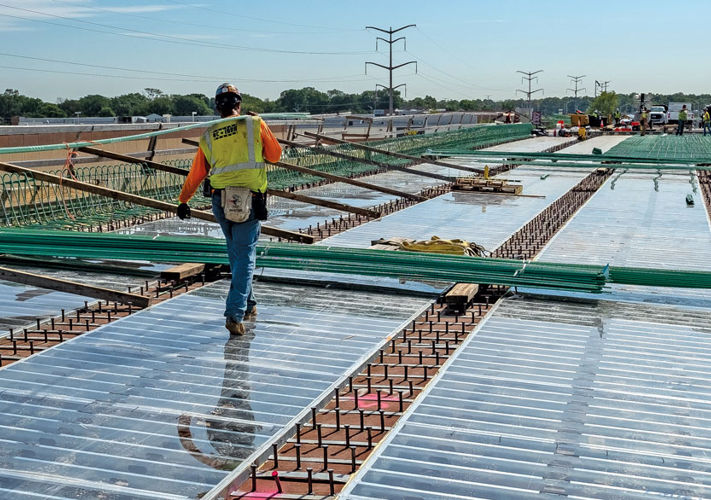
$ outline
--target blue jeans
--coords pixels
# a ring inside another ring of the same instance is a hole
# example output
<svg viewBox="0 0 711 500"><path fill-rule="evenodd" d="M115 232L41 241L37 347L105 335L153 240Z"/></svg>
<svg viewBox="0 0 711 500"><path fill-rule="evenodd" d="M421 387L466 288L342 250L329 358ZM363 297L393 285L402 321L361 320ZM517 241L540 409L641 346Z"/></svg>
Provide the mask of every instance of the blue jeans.
<svg viewBox="0 0 711 500"><path fill-rule="evenodd" d="M704 136L707 135L707 128L710 135L711 133L711 123L707 122L703 122L703 134Z"/></svg>
<svg viewBox="0 0 711 500"><path fill-rule="evenodd" d="M255 267L257 242L259 238L261 226L260 221L254 218L255 214L251 213L249 219L242 223L236 223L226 219L221 204L221 196L219 192L212 195L212 206L213 212L225 236L228 256L232 276L230 289L227 298L224 316L236 322L242 322L245 312L257 305L252 289L252 280Z"/></svg>
<svg viewBox="0 0 711 500"><path fill-rule="evenodd" d="M684 126L684 122L680 120L678 123L678 127L677 130L676 135L683 135Z"/></svg>

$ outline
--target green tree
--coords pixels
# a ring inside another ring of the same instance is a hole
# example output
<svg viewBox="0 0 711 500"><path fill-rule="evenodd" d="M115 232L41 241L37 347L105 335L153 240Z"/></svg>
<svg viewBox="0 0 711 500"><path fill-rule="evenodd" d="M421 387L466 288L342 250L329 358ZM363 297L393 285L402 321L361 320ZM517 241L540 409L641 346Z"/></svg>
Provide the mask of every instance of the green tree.
<svg viewBox="0 0 711 500"><path fill-rule="evenodd" d="M98 116L101 109L105 107L110 107L110 99L101 95L87 95L78 100L79 109L83 116Z"/></svg>
<svg viewBox="0 0 711 500"><path fill-rule="evenodd" d="M51 103L43 103L39 108L37 112L39 117L63 118L67 116L67 115L58 105Z"/></svg>
<svg viewBox="0 0 711 500"><path fill-rule="evenodd" d="M203 96L187 95L182 95L178 96L175 96L173 100L174 111L177 116L191 116L192 112L196 112L197 115L210 115L212 112L208 105L209 100Z"/></svg>
<svg viewBox="0 0 711 500"><path fill-rule="evenodd" d="M111 98L110 106L115 111L118 116L132 116L139 115L142 109L145 109L149 100L145 95L138 93L131 93Z"/></svg>
<svg viewBox="0 0 711 500"><path fill-rule="evenodd" d="M148 97L148 99L154 99L163 95L163 93L160 89L154 88L145 88L144 91Z"/></svg>
<svg viewBox="0 0 711 500"><path fill-rule="evenodd" d="M599 112L603 116L608 116L613 114L618 107L618 95L613 91L609 92L603 92L591 102L588 107L588 113Z"/></svg>
<svg viewBox="0 0 711 500"><path fill-rule="evenodd" d="M18 90L14 89L6 89L3 94L0 94L0 121L8 120L13 116L17 116L20 114L21 106L21 97Z"/></svg>
<svg viewBox="0 0 711 500"><path fill-rule="evenodd" d="M113 109L109 106L103 106L99 111L97 115L97 116L102 117L114 117L117 115L116 114Z"/></svg>

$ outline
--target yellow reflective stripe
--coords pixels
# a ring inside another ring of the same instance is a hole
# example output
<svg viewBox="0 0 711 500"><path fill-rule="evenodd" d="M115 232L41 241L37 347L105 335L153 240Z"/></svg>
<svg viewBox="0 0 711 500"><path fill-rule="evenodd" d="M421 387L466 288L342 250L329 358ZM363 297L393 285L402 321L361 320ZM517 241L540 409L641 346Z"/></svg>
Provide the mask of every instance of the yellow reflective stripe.
<svg viewBox="0 0 711 500"><path fill-rule="evenodd" d="M237 163L218 168L214 166L211 170L211 175L217 175L238 170L249 169L254 169L265 168L265 162L254 162L247 162Z"/></svg>

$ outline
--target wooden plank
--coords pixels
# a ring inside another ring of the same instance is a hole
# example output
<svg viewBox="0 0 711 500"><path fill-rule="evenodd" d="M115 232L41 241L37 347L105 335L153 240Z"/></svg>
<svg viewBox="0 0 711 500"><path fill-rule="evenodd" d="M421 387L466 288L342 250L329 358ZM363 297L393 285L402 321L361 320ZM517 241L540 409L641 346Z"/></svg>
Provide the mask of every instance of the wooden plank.
<svg viewBox="0 0 711 500"><path fill-rule="evenodd" d="M193 263L184 263L165 270L161 271L160 275L162 279L179 281L189 277L197 275L201 273L205 270L205 264Z"/></svg>
<svg viewBox="0 0 711 500"><path fill-rule="evenodd" d="M351 155L326 149L322 146L317 145L309 147L321 153L344 159L351 161L374 165L387 170L395 170L420 176L432 178L449 182L454 182L456 178L438 174L411 169L407 167L385 163L374 160ZM294 147L303 147L303 145L289 141L280 140L281 143ZM352 144L354 143L348 142L346 144ZM421 160L419 163L423 163Z"/></svg>
<svg viewBox="0 0 711 500"><path fill-rule="evenodd" d="M287 169L328 179L336 182L340 182L360 187L371 190L393 195L418 201L426 201L425 197L388 188L349 178L336 175L280 161L273 164L286 169ZM183 143L197 146L199 142L188 139L182 139ZM298 145L301 147L304 145Z"/></svg>
<svg viewBox="0 0 711 500"><path fill-rule="evenodd" d="M438 160L427 160L416 156L408 155L401 153L392 152L358 143L341 140L323 135L306 131L302 134L308 137L322 140L325 142L335 144L349 144L358 149L378 153L397 158L411 160L414 164L427 163L450 168L479 174L483 174L483 169L468 167Z"/></svg>
<svg viewBox="0 0 711 500"><path fill-rule="evenodd" d="M444 301L450 308L462 310L467 307L466 306L475 296L479 290L479 285L471 283L457 283L444 295Z"/></svg>
<svg viewBox="0 0 711 500"><path fill-rule="evenodd" d="M49 276L32 273L5 267L0 267L0 279L32 286L74 294L93 297L98 299L118 302L126 304L130 304L140 307L147 307L151 302L151 298L141 295L118 291L96 286L84 284L72 281L55 278Z"/></svg>
<svg viewBox="0 0 711 500"><path fill-rule="evenodd" d="M111 152L91 147L81 147L79 151L90 154L111 159L113 159L127 163L142 164L155 169L180 175L187 176L189 171L185 169L183 169L169 165L135 157Z"/></svg>
<svg viewBox="0 0 711 500"><path fill-rule="evenodd" d="M338 210L357 214L376 219L381 216L380 212L373 210L357 207L336 202L312 197L292 192L269 189L267 192L271 195L286 198L311 204L331 208Z"/></svg>
<svg viewBox="0 0 711 500"><path fill-rule="evenodd" d="M269 189L268 194L280 197L292 199L319 206L323 206L347 212L363 215L374 218L380 218L380 213L375 211L351 206L304 195L295 195L282 191ZM144 160L121 154L109 152L95 148L87 147L85 148L80 148L80 151L129 163L145 164L147 166L161 170L186 176L190 172L187 170L156 162Z"/></svg>
<svg viewBox="0 0 711 500"><path fill-rule="evenodd" d="M8 172L28 175L42 181L103 196L117 200L124 201L173 213L177 213L177 205L133 194L107 188L97 185L60 177L55 175L30 169L7 163L0 162L0 170ZM273 236L305 243L313 243L315 239L311 236L264 225L262 225L262 233ZM192 217L212 222L216 222L214 215L210 212L195 210L191 210Z"/></svg>

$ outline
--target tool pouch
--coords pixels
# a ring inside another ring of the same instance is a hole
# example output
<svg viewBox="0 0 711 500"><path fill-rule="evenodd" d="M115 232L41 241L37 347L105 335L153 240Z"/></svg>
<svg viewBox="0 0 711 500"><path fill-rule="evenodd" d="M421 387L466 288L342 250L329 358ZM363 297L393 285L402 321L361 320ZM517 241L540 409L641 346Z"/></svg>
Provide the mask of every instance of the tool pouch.
<svg viewBox="0 0 711 500"><path fill-rule="evenodd" d="M221 192L222 196L221 200L226 220L238 223L244 222L249 218L252 207L252 193L248 188L242 187L227 187Z"/></svg>
<svg viewBox="0 0 711 500"><path fill-rule="evenodd" d="M268 219L267 201L267 194L259 192L252 192L252 206L256 220L264 221Z"/></svg>

